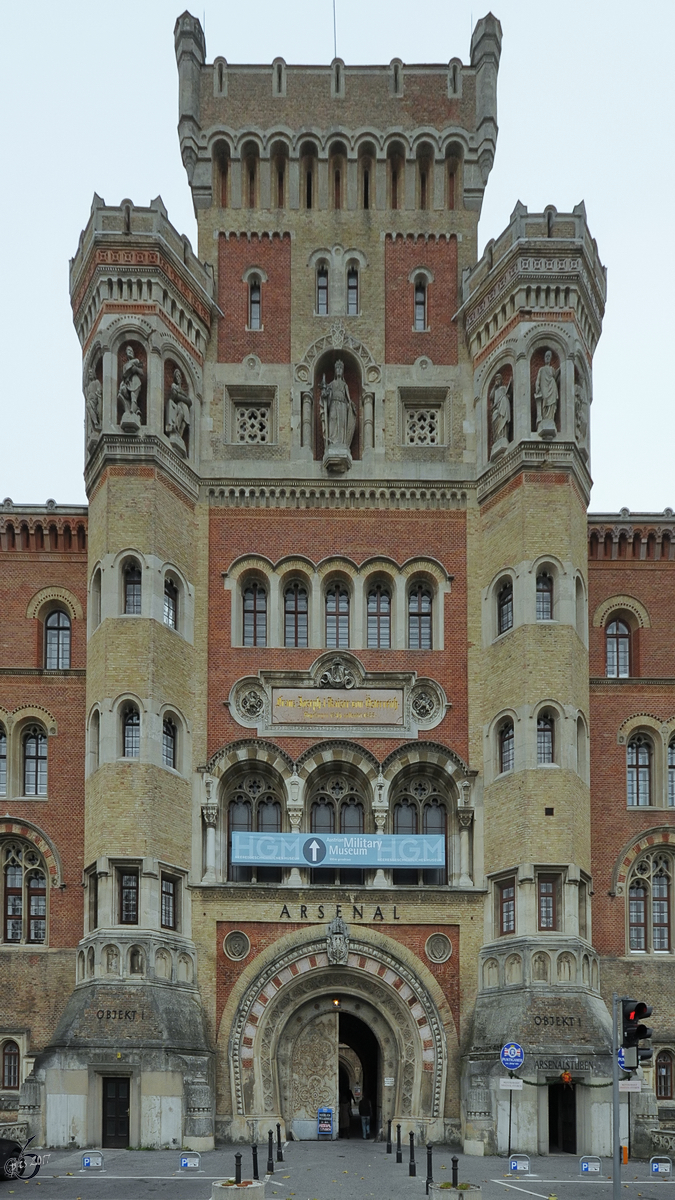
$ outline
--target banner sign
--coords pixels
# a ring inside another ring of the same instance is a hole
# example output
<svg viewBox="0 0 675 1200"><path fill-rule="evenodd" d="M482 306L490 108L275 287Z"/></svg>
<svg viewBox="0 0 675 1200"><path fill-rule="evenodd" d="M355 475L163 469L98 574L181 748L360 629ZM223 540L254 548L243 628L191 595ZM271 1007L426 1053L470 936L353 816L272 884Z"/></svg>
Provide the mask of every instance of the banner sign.
<svg viewBox="0 0 675 1200"><path fill-rule="evenodd" d="M231 861L233 865L251 865L349 867L409 867L432 868L445 866L445 837L441 835L321 834L294 833L271 834L244 832L232 832Z"/></svg>

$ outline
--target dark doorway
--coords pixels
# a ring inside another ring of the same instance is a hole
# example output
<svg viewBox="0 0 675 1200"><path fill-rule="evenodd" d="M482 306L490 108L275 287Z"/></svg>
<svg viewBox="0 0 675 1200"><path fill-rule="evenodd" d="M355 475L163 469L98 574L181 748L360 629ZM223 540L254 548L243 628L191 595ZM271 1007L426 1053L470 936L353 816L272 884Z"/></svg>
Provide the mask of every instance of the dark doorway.
<svg viewBox="0 0 675 1200"><path fill-rule="evenodd" d="M350 1047L356 1054L362 1065L362 1096L370 1101L371 1108L370 1129L370 1139L377 1138L381 1125L381 1098L379 1092L380 1073L379 1044L371 1029L361 1020L352 1014L340 1011L339 1020L339 1042ZM351 1135L361 1137L362 1133L360 1118L356 1117L352 1124ZM340 1090L343 1083L342 1076L348 1074L340 1067Z"/></svg>
<svg viewBox="0 0 675 1200"><path fill-rule="evenodd" d="M576 1099L574 1086L558 1083L549 1085L548 1091L549 1101L549 1153L563 1153L576 1154Z"/></svg>
<svg viewBox="0 0 675 1200"><path fill-rule="evenodd" d="M129 1144L129 1087L130 1081L128 1077L108 1077L103 1079L103 1113L102 1146L106 1148L127 1148Z"/></svg>

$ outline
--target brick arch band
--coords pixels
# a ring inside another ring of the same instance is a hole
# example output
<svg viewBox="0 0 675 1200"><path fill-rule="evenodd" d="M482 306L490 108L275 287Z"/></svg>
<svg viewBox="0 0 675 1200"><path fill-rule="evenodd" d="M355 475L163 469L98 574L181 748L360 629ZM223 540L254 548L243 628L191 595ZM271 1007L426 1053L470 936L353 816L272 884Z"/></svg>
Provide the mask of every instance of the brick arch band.
<svg viewBox="0 0 675 1200"><path fill-rule="evenodd" d="M634 837L624 848L618 858L613 871L611 894L623 895L625 891L625 885L633 865L640 855L646 851L663 847L675 851L675 826L664 826L653 828Z"/></svg>
<svg viewBox="0 0 675 1200"><path fill-rule="evenodd" d="M44 860L51 887L61 886L62 880L62 869L59 855L52 843L31 823L21 820L4 819L0 821L0 838L11 837L17 837L32 844L40 853Z"/></svg>
<svg viewBox="0 0 675 1200"><path fill-rule="evenodd" d="M447 1055L442 1019L430 994L417 975L388 950L359 938L350 938L348 962L342 967L329 964L325 935L293 947L265 967L251 983L240 1002L231 1029L228 1051L232 1081L233 1108L239 1117L280 1113L275 1057L279 1036L293 1011L321 989L341 989L374 1004L390 1024L401 1032L403 1038L396 1109L403 1115L434 1119L442 1116L447 1068ZM427 1096L425 1113L414 1112L419 1095Z"/></svg>

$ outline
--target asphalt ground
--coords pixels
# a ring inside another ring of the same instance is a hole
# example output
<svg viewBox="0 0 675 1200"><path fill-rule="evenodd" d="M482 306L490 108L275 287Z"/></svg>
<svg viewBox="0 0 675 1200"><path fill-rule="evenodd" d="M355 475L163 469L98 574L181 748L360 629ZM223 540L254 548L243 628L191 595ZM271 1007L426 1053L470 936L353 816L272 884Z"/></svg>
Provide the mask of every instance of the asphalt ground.
<svg viewBox="0 0 675 1200"><path fill-rule="evenodd" d="M211 1180L234 1176L235 1152L242 1152L243 1179L251 1178L251 1151L247 1146L234 1146L201 1155L201 1174L186 1174L179 1171L180 1153L171 1151L105 1150L105 1173L81 1172L82 1151L53 1151L37 1176L30 1181L10 1180L0 1185L0 1200L10 1196L31 1196L31 1200L172 1200L210 1200ZM284 1163L275 1163L275 1172L267 1181L266 1200L403 1200L425 1199L426 1155L424 1147L416 1148L417 1177L409 1176L409 1147L404 1147L402 1165L386 1152L386 1144L353 1138L331 1142L288 1142L284 1149ZM525 1200L529 1197L562 1200L611 1200L612 1186L607 1176L589 1181L579 1177L579 1159L569 1155L531 1159L531 1177L509 1178L506 1158L481 1158L459 1155L459 1181L481 1184L484 1200ZM622 1168L621 1194L628 1200L675 1200L674 1183L650 1179L648 1163L636 1162ZM453 1148L436 1146L433 1155L433 1178L438 1182L451 1181ZM260 1174L265 1173L267 1146L259 1146ZM602 1160L602 1172L611 1172L611 1162Z"/></svg>

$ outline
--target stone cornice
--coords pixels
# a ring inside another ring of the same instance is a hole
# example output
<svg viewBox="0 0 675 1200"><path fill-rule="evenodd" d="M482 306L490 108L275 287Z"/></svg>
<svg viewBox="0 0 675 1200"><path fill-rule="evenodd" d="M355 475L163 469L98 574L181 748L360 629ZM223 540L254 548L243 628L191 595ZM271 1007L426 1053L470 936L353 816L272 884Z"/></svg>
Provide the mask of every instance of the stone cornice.
<svg viewBox="0 0 675 1200"><path fill-rule="evenodd" d="M163 471L195 502L199 496L199 479L193 470L179 458L177 454L157 436L149 434L143 437L109 434L103 434L87 464L85 475L86 492L90 496L104 468L113 464L150 463Z"/></svg>
<svg viewBox="0 0 675 1200"><path fill-rule="evenodd" d="M477 490L477 497L479 504L491 497L510 480L523 471L547 469L571 472L579 484L586 503L588 503L592 481L586 465L575 442L565 442L557 440L547 443L535 439L519 443L509 452L488 468L478 481Z"/></svg>

